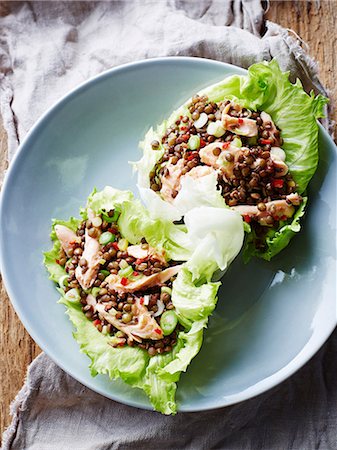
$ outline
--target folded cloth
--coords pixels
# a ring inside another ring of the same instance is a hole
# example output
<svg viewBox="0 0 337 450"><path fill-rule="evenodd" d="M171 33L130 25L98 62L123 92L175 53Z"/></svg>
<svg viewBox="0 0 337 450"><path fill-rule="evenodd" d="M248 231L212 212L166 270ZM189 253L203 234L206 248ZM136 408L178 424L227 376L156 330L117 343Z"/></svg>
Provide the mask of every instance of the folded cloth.
<svg viewBox="0 0 337 450"><path fill-rule="evenodd" d="M18 145L38 117L52 104L69 90L90 77L111 67L131 61L152 57L185 55L205 57L231 63L245 68L255 62L276 57L282 68L290 71L293 78L299 77L307 90L326 93L317 76L316 66L293 37L287 31L275 24L263 20L263 6L261 0L239 1L128 0L108 2L4 2L0 5L0 23L2 32L0 48L0 107L5 128L8 134L9 160L13 156ZM40 355L30 366L25 384L11 407L13 422L3 436L3 449L47 450L132 449L202 449L223 448L230 449L337 448L335 429L337 396L336 371L336 359L330 357L337 348L336 334L304 369L278 387L254 399L225 409L200 413L179 414L173 417L166 417L154 412L140 410L108 400L86 388L66 374L45 355Z"/></svg>
<svg viewBox="0 0 337 450"><path fill-rule="evenodd" d="M107 399L80 384L63 371L44 354L39 355L29 368L27 378L24 386L11 406L13 421L10 427L4 435L3 450L144 450L206 450L215 449L238 450L281 450L285 449L302 450L325 450L337 448L336 422L337 388L336 376L337 370L337 332L312 360L296 374L277 387L258 397L230 407L211 411L192 413L179 413L175 416L168 416L123 405Z"/></svg>

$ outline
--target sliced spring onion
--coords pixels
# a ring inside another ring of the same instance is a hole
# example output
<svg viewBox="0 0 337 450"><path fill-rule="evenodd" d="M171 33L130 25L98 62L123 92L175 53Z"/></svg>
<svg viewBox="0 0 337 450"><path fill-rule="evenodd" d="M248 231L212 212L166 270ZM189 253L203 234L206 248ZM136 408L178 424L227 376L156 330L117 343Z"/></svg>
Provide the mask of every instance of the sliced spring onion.
<svg viewBox="0 0 337 450"><path fill-rule="evenodd" d="M176 313L172 310L163 313L160 320L160 326L165 336L171 334L174 330L178 322L178 318Z"/></svg>
<svg viewBox="0 0 337 450"><path fill-rule="evenodd" d="M68 300L75 303L75 302L79 302L81 297L80 296L78 289L74 288L73 288L66 292L65 297Z"/></svg>
<svg viewBox="0 0 337 450"><path fill-rule="evenodd" d="M92 225L95 227L100 227L102 225L102 221L101 217L97 216L93 218L92 221Z"/></svg>
<svg viewBox="0 0 337 450"><path fill-rule="evenodd" d="M199 118L196 121L195 120L193 126L194 124L195 128L199 129L204 127L208 121L208 116L205 112L201 113Z"/></svg>
<svg viewBox="0 0 337 450"><path fill-rule="evenodd" d="M165 308L165 307L164 303L160 300L157 301L158 310L154 313L154 317L160 316L163 312Z"/></svg>
<svg viewBox="0 0 337 450"><path fill-rule="evenodd" d="M118 241L118 246L121 251L126 251L128 247L129 244L127 240L123 238Z"/></svg>
<svg viewBox="0 0 337 450"><path fill-rule="evenodd" d="M240 138L235 137L231 143L234 146L240 148L242 147L242 142Z"/></svg>
<svg viewBox="0 0 337 450"><path fill-rule="evenodd" d="M104 281L108 283L113 282L115 275L110 274L110 275L106 277Z"/></svg>
<svg viewBox="0 0 337 450"><path fill-rule="evenodd" d="M150 297L150 295L144 295L144 305L147 306L149 305Z"/></svg>
<svg viewBox="0 0 337 450"><path fill-rule="evenodd" d="M65 275L61 277L60 278L58 282L59 286L64 290L67 285L68 287L68 275Z"/></svg>
<svg viewBox="0 0 337 450"><path fill-rule="evenodd" d="M116 236L110 232L108 231L102 233L99 239L99 243L103 245L105 245L109 243L110 242L114 242L116 238Z"/></svg>
<svg viewBox="0 0 337 450"><path fill-rule="evenodd" d="M120 268L123 269L127 268L129 265L125 259L122 259L119 264Z"/></svg>
<svg viewBox="0 0 337 450"><path fill-rule="evenodd" d="M103 269L99 272L101 273L106 277L111 274L110 273L108 270Z"/></svg>
<svg viewBox="0 0 337 450"><path fill-rule="evenodd" d="M121 277L130 277L128 276L132 275L133 271L133 267L128 265L127 267L119 270L118 275Z"/></svg>
<svg viewBox="0 0 337 450"><path fill-rule="evenodd" d="M166 286L162 286L161 288L161 292L164 293L168 293L166 294L172 295L172 289Z"/></svg>
<svg viewBox="0 0 337 450"><path fill-rule="evenodd" d="M222 124L220 120L217 121L209 123L207 129L207 133L216 137L220 137L224 135L226 131Z"/></svg>
<svg viewBox="0 0 337 450"><path fill-rule="evenodd" d="M94 287L91 292L92 296L96 297L98 294L100 290L100 288L98 287Z"/></svg>
<svg viewBox="0 0 337 450"><path fill-rule="evenodd" d="M188 141L188 145L191 150L195 150L199 148L200 146L200 137L196 135L191 135Z"/></svg>
<svg viewBox="0 0 337 450"><path fill-rule="evenodd" d="M108 333L108 329L107 325L104 325L102 328L102 333L105 335L109 334Z"/></svg>

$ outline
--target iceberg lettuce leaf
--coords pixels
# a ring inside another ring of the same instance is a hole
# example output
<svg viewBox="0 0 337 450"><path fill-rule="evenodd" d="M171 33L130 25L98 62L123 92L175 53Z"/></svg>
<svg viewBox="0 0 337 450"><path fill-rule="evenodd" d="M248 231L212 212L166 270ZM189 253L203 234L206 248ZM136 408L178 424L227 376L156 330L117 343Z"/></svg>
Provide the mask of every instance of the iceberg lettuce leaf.
<svg viewBox="0 0 337 450"><path fill-rule="evenodd" d="M168 255L178 261L186 261L172 285L172 301L175 307L180 325L177 335L177 342L170 352L150 357L146 351L137 347L126 346L115 349L112 345L114 337L99 332L90 320L84 314L80 303L66 298L62 289L58 289L62 296L60 302L66 306L68 315L75 328L74 337L82 350L91 360L90 369L93 376L99 374L106 375L113 379L120 378L131 386L144 390L155 409L165 414L174 414L177 408L175 396L180 373L186 370L194 356L199 352L203 337L203 329L207 326L208 318L216 306L219 283L212 282L213 274L219 269L224 270L241 249L243 238L243 223L239 214L227 208L198 207L188 212L185 225L174 224L168 220L154 219L138 200L134 199L132 193L107 187L100 192L95 191L89 196L87 207L97 214L117 208L119 212L118 223L122 235L132 243L138 243L143 236L155 249L164 249ZM45 254L45 265L56 283L65 272L56 262L60 251L60 244L54 231L51 236L54 242L54 248ZM57 223L61 223L75 231L81 221L73 218L69 221L54 221L53 226ZM86 217L88 211L84 209L81 217Z"/></svg>
<svg viewBox="0 0 337 450"><path fill-rule="evenodd" d="M144 351L137 347L112 347L112 337L99 332L90 320L83 314L82 305L78 302L70 302L63 296L59 302L66 306L66 312L70 319L76 330L73 334L81 349L91 360L90 369L93 376L100 374L107 374L111 379L115 379L119 377L129 384L134 384L141 378L145 371L150 356Z"/></svg>
<svg viewBox="0 0 337 450"><path fill-rule="evenodd" d="M194 249L193 253L186 264L193 276L193 280L203 278L209 281L217 270L225 271L230 264L240 251L243 243L244 235L244 226L240 214L226 207L220 208L216 208L204 206L190 210L185 216L185 222L188 232L189 239L194 245Z"/></svg>
<svg viewBox="0 0 337 450"><path fill-rule="evenodd" d="M199 321L208 317L213 311L216 305L217 298L217 294L220 284L219 282L214 283L212 282L204 283L198 286L193 281L193 276L192 274L185 265L180 271L176 279L173 284L172 295L172 302L175 307L180 322L186 327L191 327L194 321Z"/></svg>

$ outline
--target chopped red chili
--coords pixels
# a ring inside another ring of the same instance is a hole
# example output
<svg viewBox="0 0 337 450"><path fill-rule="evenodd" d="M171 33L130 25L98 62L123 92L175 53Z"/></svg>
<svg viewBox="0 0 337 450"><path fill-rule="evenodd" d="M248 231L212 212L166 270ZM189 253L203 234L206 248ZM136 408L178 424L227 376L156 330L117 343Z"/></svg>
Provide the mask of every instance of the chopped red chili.
<svg viewBox="0 0 337 450"><path fill-rule="evenodd" d="M284 184L284 180L282 179L274 179L272 182L273 187L278 188L282 188Z"/></svg>
<svg viewBox="0 0 337 450"><path fill-rule="evenodd" d="M260 143L264 145L272 144L273 141L269 139L260 139Z"/></svg>
<svg viewBox="0 0 337 450"><path fill-rule="evenodd" d="M97 319L93 321L93 324L96 326L100 324L101 324L101 320Z"/></svg>
<svg viewBox="0 0 337 450"><path fill-rule="evenodd" d="M243 218L246 223L250 223L251 221L251 216L247 215L244 215Z"/></svg>
<svg viewBox="0 0 337 450"><path fill-rule="evenodd" d="M230 142L225 142L224 144L223 142L222 148L224 149L228 149L230 145Z"/></svg>
<svg viewBox="0 0 337 450"><path fill-rule="evenodd" d="M185 131L189 128L186 126L182 126L179 128L183 131Z"/></svg>
<svg viewBox="0 0 337 450"><path fill-rule="evenodd" d="M194 159L194 154L192 153L190 154L189 155L187 158L188 161L190 161Z"/></svg>
<svg viewBox="0 0 337 450"><path fill-rule="evenodd" d="M189 134L185 134L181 136L185 143L186 142L189 140L190 135Z"/></svg>
<svg viewBox="0 0 337 450"><path fill-rule="evenodd" d="M122 277L121 282L122 285L125 286L127 285L129 281L126 277Z"/></svg>
<svg viewBox="0 0 337 450"><path fill-rule="evenodd" d="M142 296L140 299L140 304L143 305L144 303L144 299Z"/></svg>
<svg viewBox="0 0 337 450"><path fill-rule="evenodd" d="M200 147L204 147L206 144L206 143L201 137L200 142Z"/></svg>
<svg viewBox="0 0 337 450"><path fill-rule="evenodd" d="M58 259L54 260L56 261L56 263L60 265L60 260Z"/></svg>
<svg viewBox="0 0 337 450"><path fill-rule="evenodd" d="M135 271L133 272L133 276L138 276L139 274L139 272Z"/></svg>
<svg viewBox="0 0 337 450"><path fill-rule="evenodd" d="M135 264L138 265L142 263L145 259L145 258L142 259L138 258L137 260L136 258Z"/></svg>
<svg viewBox="0 0 337 450"><path fill-rule="evenodd" d="M154 331L158 334L161 334L162 333L160 329L158 328L157 327Z"/></svg>
<svg viewBox="0 0 337 450"><path fill-rule="evenodd" d="M243 119L242 118L238 118L238 122L240 125L243 124Z"/></svg>
<svg viewBox="0 0 337 450"><path fill-rule="evenodd" d="M119 247L117 242L113 242L112 245L115 250L119 251Z"/></svg>

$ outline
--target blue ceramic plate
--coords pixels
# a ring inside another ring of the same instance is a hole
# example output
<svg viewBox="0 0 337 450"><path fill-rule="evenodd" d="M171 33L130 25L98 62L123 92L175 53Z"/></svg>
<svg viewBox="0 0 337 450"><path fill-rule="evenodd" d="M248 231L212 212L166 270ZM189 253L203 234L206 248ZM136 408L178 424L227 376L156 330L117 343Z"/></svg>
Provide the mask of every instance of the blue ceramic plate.
<svg viewBox="0 0 337 450"><path fill-rule="evenodd" d="M51 218L65 218L76 215L94 186L100 189L109 184L121 189L136 189L128 161L139 158L138 142L150 126L160 122L195 92L232 74L244 74L245 70L218 62L194 58L163 58L144 61L119 67L104 73L82 85L61 100L38 121L22 144L8 172L2 194L0 226L1 264L6 286L15 309L31 336L56 363L80 382L101 394L124 403L144 408L151 408L143 393L120 382L111 382L104 376L91 377L88 369L89 359L81 353L72 335L72 327L64 312L64 306L57 304L58 295L42 264L42 252L50 247L49 237ZM311 358L327 339L336 324L336 147L321 127L319 142L321 158L318 170L310 185L310 203L302 231L283 252L270 263L255 260L245 267L239 255L224 278L217 308L210 321L202 349L179 382L177 400L181 411L205 410L235 403L252 397L274 386L292 374Z"/></svg>

